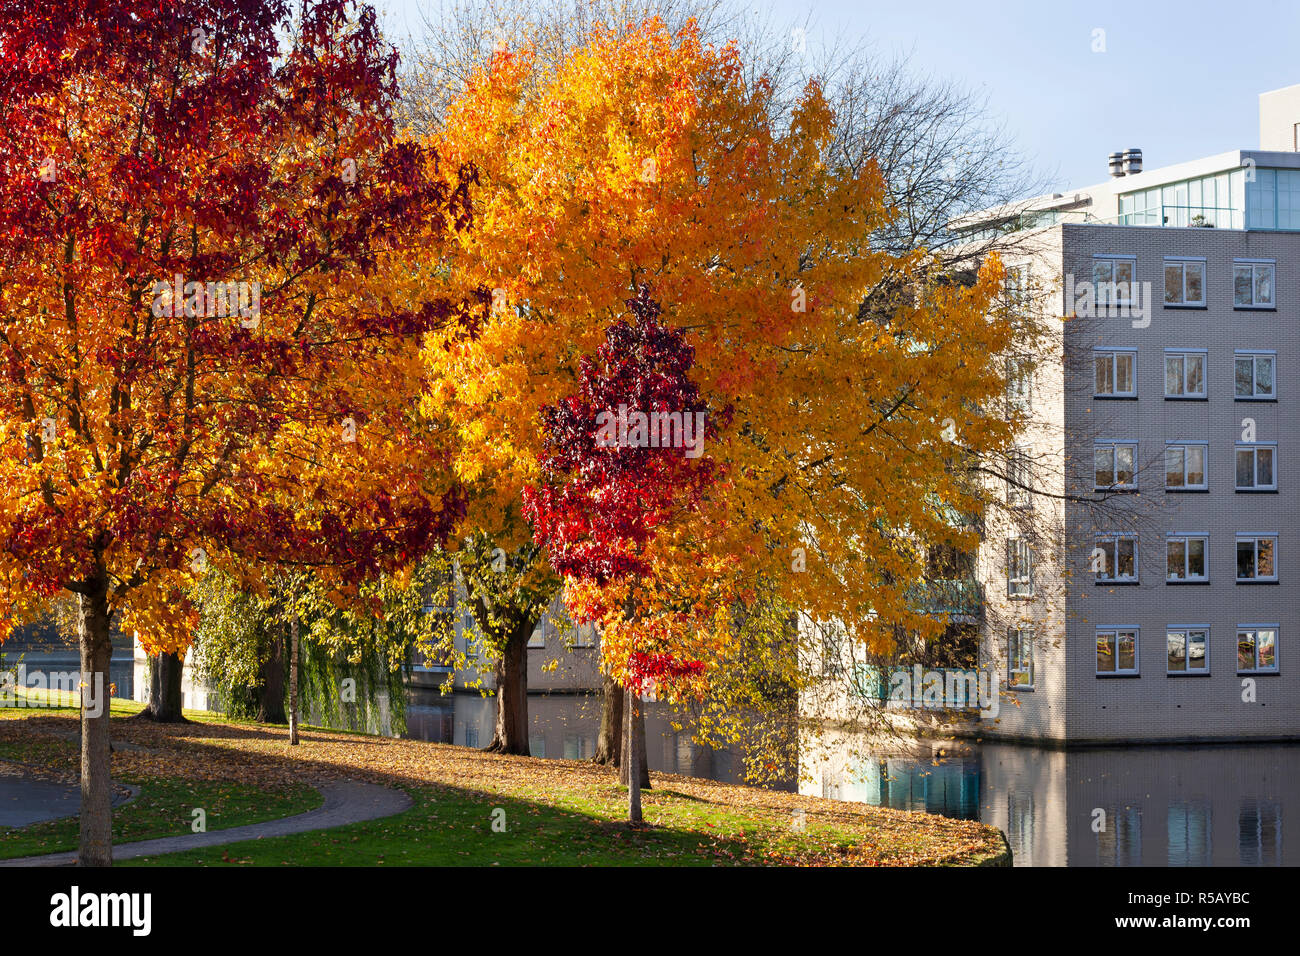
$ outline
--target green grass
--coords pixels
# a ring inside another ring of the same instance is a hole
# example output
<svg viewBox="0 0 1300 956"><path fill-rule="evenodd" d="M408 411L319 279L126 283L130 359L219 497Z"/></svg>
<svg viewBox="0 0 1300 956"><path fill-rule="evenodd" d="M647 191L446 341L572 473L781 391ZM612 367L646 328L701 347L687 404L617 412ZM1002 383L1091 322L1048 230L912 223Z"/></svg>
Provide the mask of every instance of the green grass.
<svg viewBox="0 0 1300 956"><path fill-rule="evenodd" d="M301 785L281 791L272 791L236 783L191 782L158 777L127 781L141 788L139 796L113 811L112 840L116 844L192 833L194 808L202 808L206 814L206 827L210 831L277 819L314 809L321 804L321 795L309 786ZM78 843L78 818L73 816L17 828L0 828L0 859L76 850Z"/></svg>
<svg viewBox="0 0 1300 956"><path fill-rule="evenodd" d="M646 817L658 825L633 832L611 811L624 792L613 786L607 800L593 798L586 806L558 807L501 798L489 799L459 791L430 788L411 788L416 805L409 811L390 818L323 831L231 844L226 846L126 861L122 865L214 866L239 865L371 866L556 865L715 865L721 862L758 862L755 851L782 848L793 854L810 849L809 842L851 844L848 832L780 833L738 812L721 812L713 805L694 806L689 798L662 793L646 804ZM493 832L493 811L504 810L504 832Z"/></svg>
<svg viewBox="0 0 1300 956"><path fill-rule="evenodd" d="M359 779L408 791L415 806L393 817L331 829L126 861L120 865L654 865L985 865L1009 860L998 831L977 823L655 774L655 788L643 793L645 827L631 830L626 823L626 794L609 770L587 762L506 757L448 745L313 730L291 749L278 728L187 713L201 728L116 719L112 738L123 747L114 757L117 779L142 784L154 802L115 810L115 843L189 833L190 808L206 806L209 830L302 812L292 787L309 774ZM22 725L0 720L0 754L76 778L75 720L69 715ZM9 850L12 833L0 836L0 857L73 847L75 819L25 829L21 839L43 839L41 847ZM503 830L492 824L503 810Z"/></svg>
<svg viewBox="0 0 1300 956"><path fill-rule="evenodd" d="M195 807L204 809L208 831L277 819L320 807L322 795L307 784L271 789L231 782L190 781L164 776L126 774L115 779L139 787L139 794L132 801L113 810L113 840L115 844L191 833ZM17 828L0 828L0 859L76 850L78 843L79 818L73 816ZM0 759L55 773L77 768L78 739L42 735L12 740L0 740ZM73 695L59 692L28 691L27 698L38 703L61 705L35 708L0 708L0 716L11 718L29 716L78 715ZM116 717L130 717L144 708L139 702L114 698L109 711ZM202 712L186 712L191 719L213 716Z"/></svg>

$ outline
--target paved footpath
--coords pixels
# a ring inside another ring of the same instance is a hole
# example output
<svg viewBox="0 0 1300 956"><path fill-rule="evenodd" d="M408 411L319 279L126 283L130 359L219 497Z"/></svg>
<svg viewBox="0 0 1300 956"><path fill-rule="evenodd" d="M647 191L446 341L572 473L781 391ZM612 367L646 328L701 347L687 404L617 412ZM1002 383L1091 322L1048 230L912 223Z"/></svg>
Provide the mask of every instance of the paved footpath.
<svg viewBox="0 0 1300 956"><path fill-rule="evenodd" d="M410 808L414 802L406 792L360 781L332 780L314 785L324 798L323 805L318 809L282 819L201 833L194 833L117 845L113 847L113 861L179 852L233 843L253 839L274 837L326 829L395 815ZM67 852L0 861L0 866L67 866L76 864L76 852Z"/></svg>
<svg viewBox="0 0 1300 956"><path fill-rule="evenodd" d="M0 773L0 827L19 827L78 814L80 800L80 786L75 784L69 785L21 773L16 774ZM129 801L139 790L115 783L112 803L115 807Z"/></svg>

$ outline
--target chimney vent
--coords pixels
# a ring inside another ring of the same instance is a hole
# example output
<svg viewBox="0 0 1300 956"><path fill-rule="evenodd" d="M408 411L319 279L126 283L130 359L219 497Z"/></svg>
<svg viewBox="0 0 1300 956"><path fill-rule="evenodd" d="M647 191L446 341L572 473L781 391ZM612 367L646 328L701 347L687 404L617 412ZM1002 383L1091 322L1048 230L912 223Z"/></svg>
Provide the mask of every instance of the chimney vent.
<svg viewBox="0 0 1300 956"><path fill-rule="evenodd" d="M1117 152L1112 152L1108 158L1110 176L1118 178L1124 176L1123 165L1123 153Z"/></svg>
<svg viewBox="0 0 1300 956"><path fill-rule="evenodd" d="M1125 175L1134 175L1142 172L1142 150L1131 148L1124 152L1123 157L1123 171Z"/></svg>

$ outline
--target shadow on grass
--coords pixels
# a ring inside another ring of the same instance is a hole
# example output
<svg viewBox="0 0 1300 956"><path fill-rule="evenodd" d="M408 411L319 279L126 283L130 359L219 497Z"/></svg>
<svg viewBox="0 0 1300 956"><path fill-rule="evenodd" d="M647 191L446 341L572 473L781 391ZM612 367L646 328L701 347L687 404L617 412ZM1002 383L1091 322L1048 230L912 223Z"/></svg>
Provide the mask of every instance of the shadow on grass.
<svg viewBox="0 0 1300 956"><path fill-rule="evenodd" d="M923 861L959 862L958 839L966 839L965 858L975 858L988 833L978 824L883 812L883 818L841 819L848 811L808 808L805 832L791 832L789 805L741 788L722 788L716 799L658 786L644 794L646 820L660 825L633 831L622 821L626 804L614 770L584 761L547 761L489 754L446 745L307 730L301 747L289 748L285 731L255 725L196 722L181 726L113 719L112 736L155 751L114 753L114 768L152 765L179 779L233 779L262 785L322 778L352 778L410 791L416 807L394 817L339 828L167 856L166 863L351 864L592 864L845 862L844 844L858 847L857 862L887 862L904 852ZM72 718L41 717L25 729L34 736L76 727ZM0 745L16 734L24 721L0 721ZM504 811L504 831L493 830L496 809ZM906 817L910 833L889 834Z"/></svg>

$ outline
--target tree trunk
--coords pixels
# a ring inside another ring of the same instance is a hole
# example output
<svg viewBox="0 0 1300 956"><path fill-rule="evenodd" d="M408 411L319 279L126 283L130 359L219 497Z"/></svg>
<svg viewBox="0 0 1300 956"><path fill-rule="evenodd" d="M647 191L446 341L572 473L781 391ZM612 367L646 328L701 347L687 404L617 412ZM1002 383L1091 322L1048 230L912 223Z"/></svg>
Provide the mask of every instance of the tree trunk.
<svg viewBox="0 0 1300 956"><path fill-rule="evenodd" d="M632 713L634 742L636 746L634 759L630 761L619 761L619 782L625 786L629 786L628 770L629 764L638 768L639 790L651 789L649 776L643 704L636 695L623 690L624 735L623 753L628 753L626 742L627 714ZM636 699L636 706L632 707L627 703Z"/></svg>
<svg viewBox="0 0 1300 956"><path fill-rule="evenodd" d="M486 751L529 756L527 697L527 644L536 621L523 621L508 637L499 660L494 665L497 704L494 736Z"/></svg>
<svg viewBox="0 0 1300 956"><path fill-rule="evenodd" d="M289 686L289 721L290 745L299 745L298 725L299 695L299 664L300 660L299 633L299 620L296 612L291 620L290 626L291 638Z"/></svg>
<svg viewBox="0 0 1300 956"><path fill-rule="evenodd" d="M631 826L639 826L643 821L641 798L641 774L635 770L642 764L640 759L644 751L644 742L637 730L637 725L641 710L639 696L634 693L627 693L625 704L625 727L624 752L628 757L624 762L627 768L628 788L628 821Z"/></svg>
<svg viewBox="0 0 1300 956"><path fill-rule="evenodd" d="M608 675L604 675L602 704L600 726L596 749L593 759L597 763L605 765L620 766L621 744L623 733L623 707L624 695L622 686Z"/></svg>
<svg viewBox="0 0 1300 956"><path fill-rule="evenodd" d="M86 592L78 594L78 631L81 667L81 716L80 825L78 866L110 866L112 862L111 833L110 710L108 696L108 676L112 650L110 636L106 577L101 571L93 580L85 582Z"/></svg>
<svg viewBox="0 0 1300 956"><path fill-rule="evenodd" d="M270 642L267 657L260 669L261 679L256 719L261 722L282 724L287 722L284 699L285 679L285 643L282 632L275 635Z"/></svg>
<svg viewBox="0 0 1300 956"><path fill-rule="evenodd" d="M183 658L173 653L167 653L151 658L150 675L150 703L140 714L156 722L165 723L184 723L188 722L182 713L182 694Z"/></svg>

